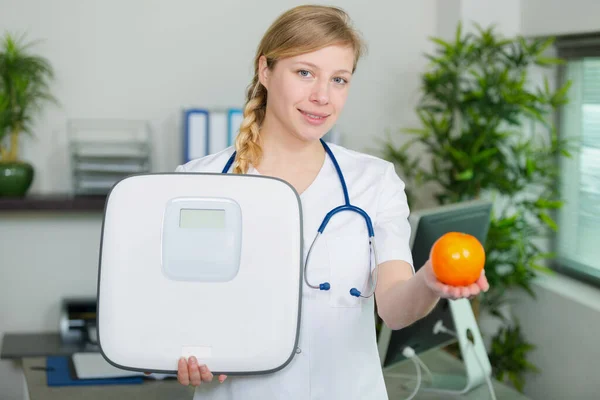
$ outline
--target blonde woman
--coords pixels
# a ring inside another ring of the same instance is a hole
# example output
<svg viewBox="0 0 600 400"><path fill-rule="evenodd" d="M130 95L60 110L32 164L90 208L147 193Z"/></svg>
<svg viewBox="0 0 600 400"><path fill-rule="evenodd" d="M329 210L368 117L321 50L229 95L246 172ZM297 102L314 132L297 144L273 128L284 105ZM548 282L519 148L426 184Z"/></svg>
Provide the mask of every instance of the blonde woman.
<svg viewBox="0 0 600 400"><path fill-rule="evenodd" d="M268 29L258 47L255 59L255 75L248 89L243 121L235 146L178 167L178 172L214 172L267 175L285 180L297 190L302 204L305 232L304 242L310 244L326 215L341 204L348 209L331 217L317 247L304 249L304 257L310 256L306 267L302 301L303 309L297 353L286 367L272 374L251 376L213 377L209 365L199 365L194 357L179 360L178 379L181 384L197 386L194 399L230 400L311 399L388 399L377 351L374 318L374 301L383 320L391 329L400 329L427 315L441 297L454 298L469 297L489 288L484 275L472 286L460 288L448 287L436 280L429 262L414 273L409 245L410 229L407 219L409 213L404 188L391 163L378 158L324 142L321 138L333 127L344 108L358 61L364 51L364 45L345 12L338 8L322 6L300 6L285 12ZM371 222L375 240L378 268L370 267L369 225L367 219ZM369 273L378 273L376 289L364 285Z"/></svg>

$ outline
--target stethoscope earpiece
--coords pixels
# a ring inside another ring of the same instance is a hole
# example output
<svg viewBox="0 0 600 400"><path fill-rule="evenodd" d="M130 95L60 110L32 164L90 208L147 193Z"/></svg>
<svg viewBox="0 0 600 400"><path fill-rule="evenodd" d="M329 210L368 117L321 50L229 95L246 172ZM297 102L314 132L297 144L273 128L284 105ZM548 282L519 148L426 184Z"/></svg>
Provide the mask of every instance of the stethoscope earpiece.
<svg viewBox="0 0 600 400"><path fill-rule="evenodd" d="M359 297L361 296L361 292L357 289L355 288L353 288L349 291L351 295L355 297ZM328 282L324 282L319 285L319 289L322 290L328 290L330 289L330 285Z"/></svg>

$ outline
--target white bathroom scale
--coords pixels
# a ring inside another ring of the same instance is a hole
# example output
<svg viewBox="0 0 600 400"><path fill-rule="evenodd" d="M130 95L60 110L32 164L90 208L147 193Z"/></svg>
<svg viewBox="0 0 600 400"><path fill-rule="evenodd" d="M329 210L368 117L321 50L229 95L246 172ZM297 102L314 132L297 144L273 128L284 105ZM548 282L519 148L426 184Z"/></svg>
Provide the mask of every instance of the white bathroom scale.
<svg viewBox="0 0 600 400"><path fill-rule="evenodd" d="M107 198L102 226L99 269L97 322L98 340L103 357L115 367L134 371L176 373L179 358L193 355L214 374L243 375L270 373L285 367L294 356L298 341L301 307L302 273L302 211L299 196L291 185L276 178L254 175L208 173L159 173L135 175L115 183Z"/></svg>

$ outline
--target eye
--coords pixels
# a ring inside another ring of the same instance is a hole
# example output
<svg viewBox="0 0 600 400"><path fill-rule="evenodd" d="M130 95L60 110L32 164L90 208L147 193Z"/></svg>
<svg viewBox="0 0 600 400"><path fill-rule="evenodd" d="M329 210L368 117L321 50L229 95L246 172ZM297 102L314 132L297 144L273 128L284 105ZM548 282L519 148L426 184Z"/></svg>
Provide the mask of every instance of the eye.
<svg viewBox="0 0 600 400"><path fill-rule="evenodd" d="M343 78L339 77L335 77L337 78L334 78L334 82L338 84L346 84L347 82L347 80Z"/></svg>
<svg viewBox="0 0 600 400"><path fill-rule="evenodd" d="M310 76L310 72L306 70L300 70L296 72L302 77L306 77Z"/></svg>

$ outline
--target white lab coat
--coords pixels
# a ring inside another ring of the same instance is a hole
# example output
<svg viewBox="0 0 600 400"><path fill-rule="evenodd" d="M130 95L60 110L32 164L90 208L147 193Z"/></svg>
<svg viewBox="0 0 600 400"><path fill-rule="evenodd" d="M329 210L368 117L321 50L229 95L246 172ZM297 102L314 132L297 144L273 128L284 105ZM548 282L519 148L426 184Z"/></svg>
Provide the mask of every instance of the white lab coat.
<svg viewBox="0 0 600 400"><path fill-rule="evenodd" d="M352 212L341 212L332 218L311 254L307 275L312 284L330 281L331 288L328 292L312 289L304 284L299 342L300 351L286 367L276 373L252 376L231 376L221 385L216 378L210 383L204 383L195 390L194 400L265 400L269 399L302 400L368 399L373 400L388 399L378 356L374 319L374 296L369 299L355 298L348 293L353 286L365 292L366 287L370 253L366 225L362 216ZM409 212L403 184L390 162L331 144L331 149L338 162L346 180L351 203L364 209L373 220L376 244L380 263L393 259L406 261L413 265L409 246L410 228L407 218ZM304 258L326 213L345 202L341 186L331 159L327 158L314 182L300 195L304 221ZM195 160L177 168L178 172L221 172L234 149L229 149ZM411 307L400 303L397 307ZM252 167L249 173L258 173Z"/></svg>

